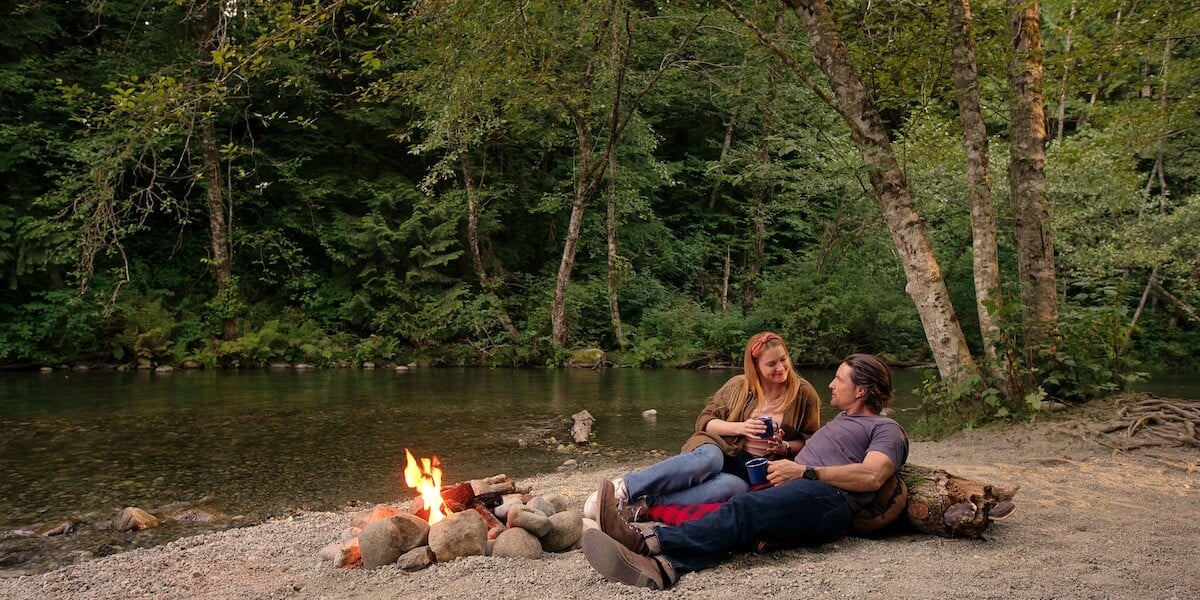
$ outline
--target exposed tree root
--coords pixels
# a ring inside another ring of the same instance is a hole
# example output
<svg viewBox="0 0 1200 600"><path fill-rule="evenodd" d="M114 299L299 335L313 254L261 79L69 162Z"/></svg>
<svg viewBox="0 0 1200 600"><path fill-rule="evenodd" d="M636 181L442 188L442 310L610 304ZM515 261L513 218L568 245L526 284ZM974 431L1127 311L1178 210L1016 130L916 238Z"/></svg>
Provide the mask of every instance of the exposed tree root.
<svg viewBox="0 0 1200 600"><path fill-rule="evenodd" d="M1137 394L1118 398L1116 414L1113 419L1098 422L1076 419L1064 422L1060 429L1112 449L1114 453L1134 451L1172 467L1192 472L1200 470L1200 457L1195 461L1189 462L1167 457L1147 449L1178 447L1200 449L1200 436L1197 431L1200 426L1200 401L1192 400L1158 398L1151 394Z"/></svg>

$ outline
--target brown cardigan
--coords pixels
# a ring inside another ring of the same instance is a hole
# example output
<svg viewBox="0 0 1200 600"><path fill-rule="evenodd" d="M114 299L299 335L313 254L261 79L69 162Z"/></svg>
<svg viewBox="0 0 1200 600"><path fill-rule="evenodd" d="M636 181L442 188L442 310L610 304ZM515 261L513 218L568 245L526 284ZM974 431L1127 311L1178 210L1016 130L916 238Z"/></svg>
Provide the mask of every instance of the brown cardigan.
<svg viewBox="0 0 1200 600"><path fill-rule="evenodd" d="M745 442L744 436L721 436L709 433L703 430L710 420L717 419L728 421L745 421L752 415L756 404L751 390L751 399L741 415L730 415L735 395L738 389L746 385L744 374L732 377L712 397L701 412L696 421L696 432L691 435L682 447L682 452L688 452L705 443L715 443L728 456L736 456L742 452ZM805 440L820 427L820 400L813 386L806 379L800 378L801 385L797 394L797 401L782 417L783 440Z"/></svg>

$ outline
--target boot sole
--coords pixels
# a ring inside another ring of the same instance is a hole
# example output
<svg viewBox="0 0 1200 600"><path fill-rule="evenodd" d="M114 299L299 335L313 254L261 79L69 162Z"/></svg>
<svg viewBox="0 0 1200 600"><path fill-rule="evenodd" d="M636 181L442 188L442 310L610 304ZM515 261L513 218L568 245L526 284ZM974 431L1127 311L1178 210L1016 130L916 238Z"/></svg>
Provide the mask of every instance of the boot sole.
<svg viewBox="0 0 1200 600"><path fill-rule="evenodd" d="M665 588L655 559L634 554L618 542L601 531L594 529L589 529L584 532L582 539L582 547L585 558L594 569L605 577L628 585L660 590ZM648 561L647 567L652 566L655 572L654 574L647 573L636 563Z"/></svg>

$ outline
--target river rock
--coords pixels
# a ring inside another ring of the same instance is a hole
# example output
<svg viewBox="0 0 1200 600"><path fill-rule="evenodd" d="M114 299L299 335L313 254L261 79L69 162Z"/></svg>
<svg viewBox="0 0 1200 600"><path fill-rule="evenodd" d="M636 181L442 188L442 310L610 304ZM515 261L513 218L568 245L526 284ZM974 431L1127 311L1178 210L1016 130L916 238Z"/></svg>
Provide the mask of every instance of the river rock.
<svg viewBox="0 0 1200 600"><path fill-rule="evenodd" d="M555 508L555 513L562 512L570 509L570 507L565 499L560 494L554 493L543 495L543 497Z"/></svg>
<svg viewBox="0 0 1200 600"><path fill-rule="evenodd" d="M405 513L367 524L358 537L364 566L371 568L394 563L402 554L419 546L425 545L428 539L430 528L425 521L413 515Z"/></svg>
<svg viewBox="0 0 1200 600"><path fill-rule="evenodd" d="M541 559L543 552L543 544L532 533L520 528L510 528L501 533L494 542L491 555L495 557L513 557L533 559Z"/></svg>
<svg viewBox="0 0 1200 600"><path fill-rule="evenodd" d="M172 505L164 508L160 511L164 519L185 523L209 523L228 519L228 516L214 509L198 506Z"/></svg>
<svg viewBox="0 0 1200 600"><path fill-rule="evenodd" d="M519 497L508 499L495 509L494 513L498 519L507 521L507 516L511 509L517 505L521 505L523 504Z"/></svg>
<svg viewBox="0 0 1200 600"><path fill-rule="evenodd" d="M193 360L185 360L180 365L182 369L188 370L201 369L203 365L197 361Z"/></svg>
<svg viewBox="0 0 1200 600"><path fill-rule="evenodd" d="M407 571L414 571L421 570L428 567L435 562L436 557L429 546L424 545L406 552L397 559L396 566L402 570Z"/></svg>
<svg viewBox="0 0 1200 600"><path fill-rule="evenodd" d="M339 542L342 543L348 542L350 540L358 537L361 533L361 528L357 527L349 527L342 532L339 538Z"/></svg>
<svg viewBox="0 0 1200 600"><path fill-rule="evenodd" d="M400 514L404 514L404 511L390 505L384 504L379 504L371 509L365 510L355 514L352 520L351 526L361 528L372 522L390 518Z"/></svg>
<svg viewBox="0 0 1200 600"><path fill-rule="evenodd" d="M112 522L112 528L118 531L141 531L147 529L158 527L161 523L159 519L147 512L139 508L133 507L126 507L119 512Z"/></svg>
<svg viewBox="0 0 1200 600"><path fill-rule="evenodd" d="M555 505L543 496L536 496L526 503L527 507L540 511L548 517L554 515L557 511Z"/></svg>
<svg viewBox="0 0 1200 600"><path fill-rule="evenodd" d="M176 369L171 365L158 365L155 369L155 373L169 373L174 371Z"/></svg>
<svg viewBox="0 0 1200 600"><path fill-rule="evenodd" d="M34 530L34 534L41 537L47 537L72 533L75 529L75 525L71 520L55 522L44 525Z"/></svg>
<svg viewBox="0 0 1200 600"><path fill-rule="evenodd" d="M333 563L335 568L349 567L353 567L357 565L361 562L361 549L357 539L341 546L336 554Z"/></svg>
<svg viewBox="0 0 1200 600"><path fill-rule="evenodd" d="M508 527L519 527L527 530L534 535L539 538L547 534L553 526L550 520L540 511L523 505L512 508L508 515L507 523Z"/></svg>
<svg viewBox="0 0 1200 600"><path fill-rule="evenodd" d="M562 552L572 548L579 542L582 534L582 514L575 511L565 511L548 517L552 525L549 532L541 537L542 548L550 552Z"/></svg>
<svg viewBox="0 0 1200 600"><path fill-rule="evenodd" d="M487 527L482 517L475 511L464 511L450 515L429 528L429 545L435 555L438 562L446 562L462 556L483 555L485 551Z"/></svg>

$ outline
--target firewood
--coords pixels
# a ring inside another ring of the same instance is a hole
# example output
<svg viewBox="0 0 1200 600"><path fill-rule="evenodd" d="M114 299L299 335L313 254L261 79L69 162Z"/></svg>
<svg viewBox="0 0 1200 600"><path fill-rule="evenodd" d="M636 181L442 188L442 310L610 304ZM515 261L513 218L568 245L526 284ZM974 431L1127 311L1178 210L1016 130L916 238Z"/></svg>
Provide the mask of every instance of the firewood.
<svg viewBox="0 0 1200 600"><path fill-rule="evenodd" d="M474 506L476 495L470 482L464 482L447 488L443 488L440 492L443 500L451 511L456 512L460 512L470 507Z"/></svg>

